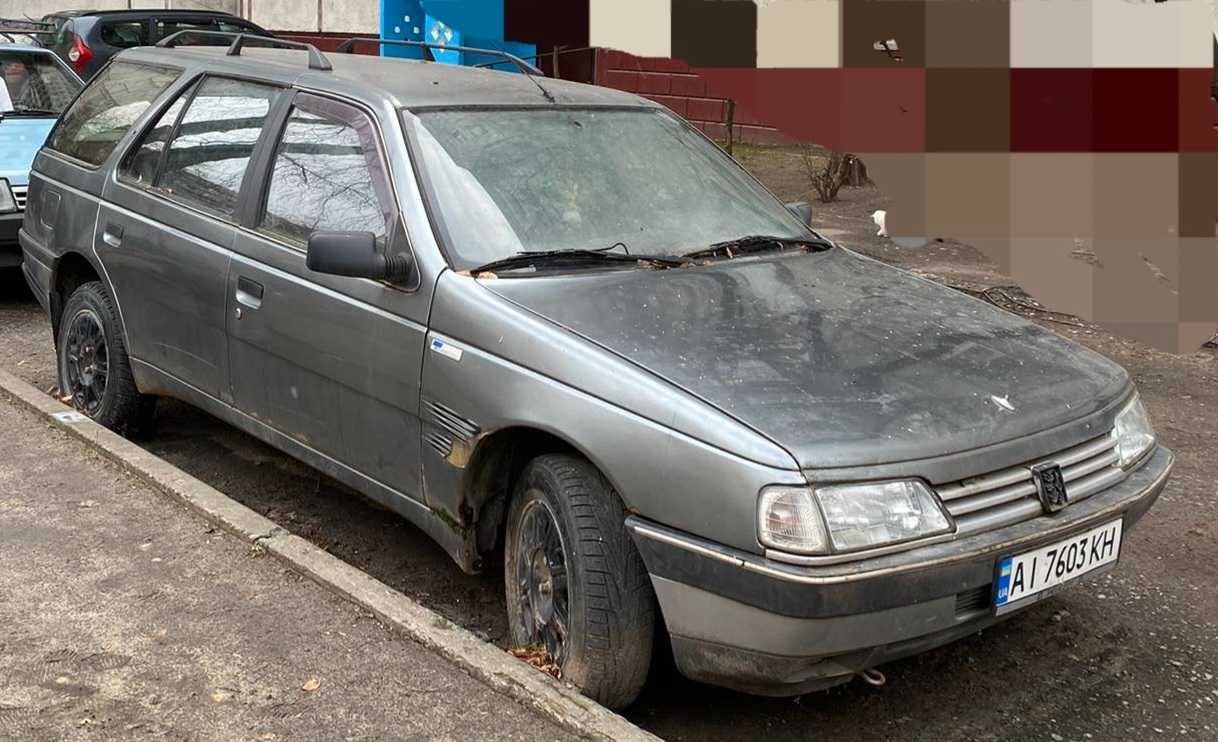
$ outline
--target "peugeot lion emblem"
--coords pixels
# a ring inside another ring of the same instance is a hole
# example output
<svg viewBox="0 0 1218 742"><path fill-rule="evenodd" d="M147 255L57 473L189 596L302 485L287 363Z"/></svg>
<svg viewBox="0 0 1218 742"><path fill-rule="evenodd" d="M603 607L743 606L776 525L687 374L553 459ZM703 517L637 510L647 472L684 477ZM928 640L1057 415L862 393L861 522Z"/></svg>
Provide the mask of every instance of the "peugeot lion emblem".
<svg viewBox="0 0 1218 742"><path fill-rule="evenodd" d="M1047 513L1054 513L1065 507L1068 503L1066 486L1060 465L1054 462L1045 462L1032 467L1031 472L1043 510Z"/></svg>

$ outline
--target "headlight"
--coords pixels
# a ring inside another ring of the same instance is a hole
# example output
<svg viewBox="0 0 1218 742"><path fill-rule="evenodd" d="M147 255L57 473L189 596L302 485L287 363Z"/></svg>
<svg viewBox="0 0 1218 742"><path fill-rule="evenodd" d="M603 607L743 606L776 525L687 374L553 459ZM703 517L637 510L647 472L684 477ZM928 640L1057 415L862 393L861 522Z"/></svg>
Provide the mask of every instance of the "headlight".
<svg viewBox="0 0 1218 742"><path fill-rule="evenodd" d="M1126 467L1141 458L1155 443L1155 435L1146 411L1139 397L1135 395L1134 399L1117 415L1115 426L1121 467Z"/></svg>
<svg viewBox="0 0 1218 742"><path fill-rule="evenodd" d="M831 544L834 552L849 552L952 532L953 526L934 493L922 482L915 480L900 480L888 482L823 486L812 489L792 487L771 487L763 490L759 502L759 532L761 543L776 549L802 554L825 554Z"/></svg>
<svg viewBox="0 0 1218 742"><path fill-rule="evenodd" d="M17 207L16 202L12 194L8 181L4 178L0 178L0 213L8 213L17 211Z"/></svg>

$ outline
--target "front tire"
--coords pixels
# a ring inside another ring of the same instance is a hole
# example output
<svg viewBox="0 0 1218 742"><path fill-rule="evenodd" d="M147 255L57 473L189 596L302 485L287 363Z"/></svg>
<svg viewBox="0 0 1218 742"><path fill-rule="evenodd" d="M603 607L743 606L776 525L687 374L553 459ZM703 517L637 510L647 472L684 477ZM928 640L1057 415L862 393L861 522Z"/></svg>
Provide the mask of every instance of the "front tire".
<svg viewBox="0 0 1218 742"><path fill-rule="evenodd" d="M545 645L566 680L574 683L584 694L610 708L624 708L636 698L648 675L653 643L655 600L648 574L624 524L625 511L620 499L602 475L587 460L568 454L546 454L529 462L518 481L508 516L505 544L505 581L508 617L512 640L518 646Z"/></svg>
<svg viewBox="0 0 1218 742"><path fill-rule="evenodd" d="M56 342L60 394L71 397L73 407L95 421L123 435L134 435L146 431L150 426L156 397L140 394L133 379L116 308L102 284L98 280L80 285L71 295L65 305Z"/></svg>

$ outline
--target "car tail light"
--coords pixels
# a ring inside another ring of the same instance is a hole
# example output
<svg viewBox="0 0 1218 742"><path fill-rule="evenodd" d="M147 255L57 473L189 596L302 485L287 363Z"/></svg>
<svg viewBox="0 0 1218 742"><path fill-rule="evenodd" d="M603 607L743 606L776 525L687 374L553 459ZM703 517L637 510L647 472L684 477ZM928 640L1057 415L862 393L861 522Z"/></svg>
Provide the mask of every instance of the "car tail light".
<svg viewBox="0 0 1218 742"><path fill-rule="evenodd" d="M93 52L83 41L80 36L73 35L72 45L67 54L69 60L77 73L81 73L93 57Z"/></svg>

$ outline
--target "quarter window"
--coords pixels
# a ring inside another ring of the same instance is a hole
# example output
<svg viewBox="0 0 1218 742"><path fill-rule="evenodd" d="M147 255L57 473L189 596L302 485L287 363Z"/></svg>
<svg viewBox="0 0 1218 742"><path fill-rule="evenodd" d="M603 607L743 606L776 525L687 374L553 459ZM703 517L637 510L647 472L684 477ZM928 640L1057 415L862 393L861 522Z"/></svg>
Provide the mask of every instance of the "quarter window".
<svg viewBox="0 0 1218 742"><path fill-rule="evenodd" d="M101 165L130 128L152 103L179 75L179 71L129 63L117 62L110 65L94 79L71 107L64 113L46 145L53 150L95 166Z"/></svg>
<svg viewBox="0 0 1218 742"><path fill-rule="evenodd" d="M146 134L138 146L127 154L119 169L119 176L140 185L149 186L153 185L164 149L173 131L174 125L186 101L190 96L191 86L175 100L171 106L165 110L155 124Z"/></svg>
<svg viewBox="0 0 1218 742"><path fill-rule="evenodd" d="M302 93L291 111L275 155L261 228L304 244L313 231L368 231L384 239L394 214L386 172L381 162L371 124L366 116L347 106Z"/></svg>
<svg viewBox="0 0 1218 742"><path fill-rule="evenodd" d="M160 178L155 185L175 198L227 218L235 215L241 184L273 99L279 90L271 86L226 78L206 78L183 114L167 153Z"/></svg>

